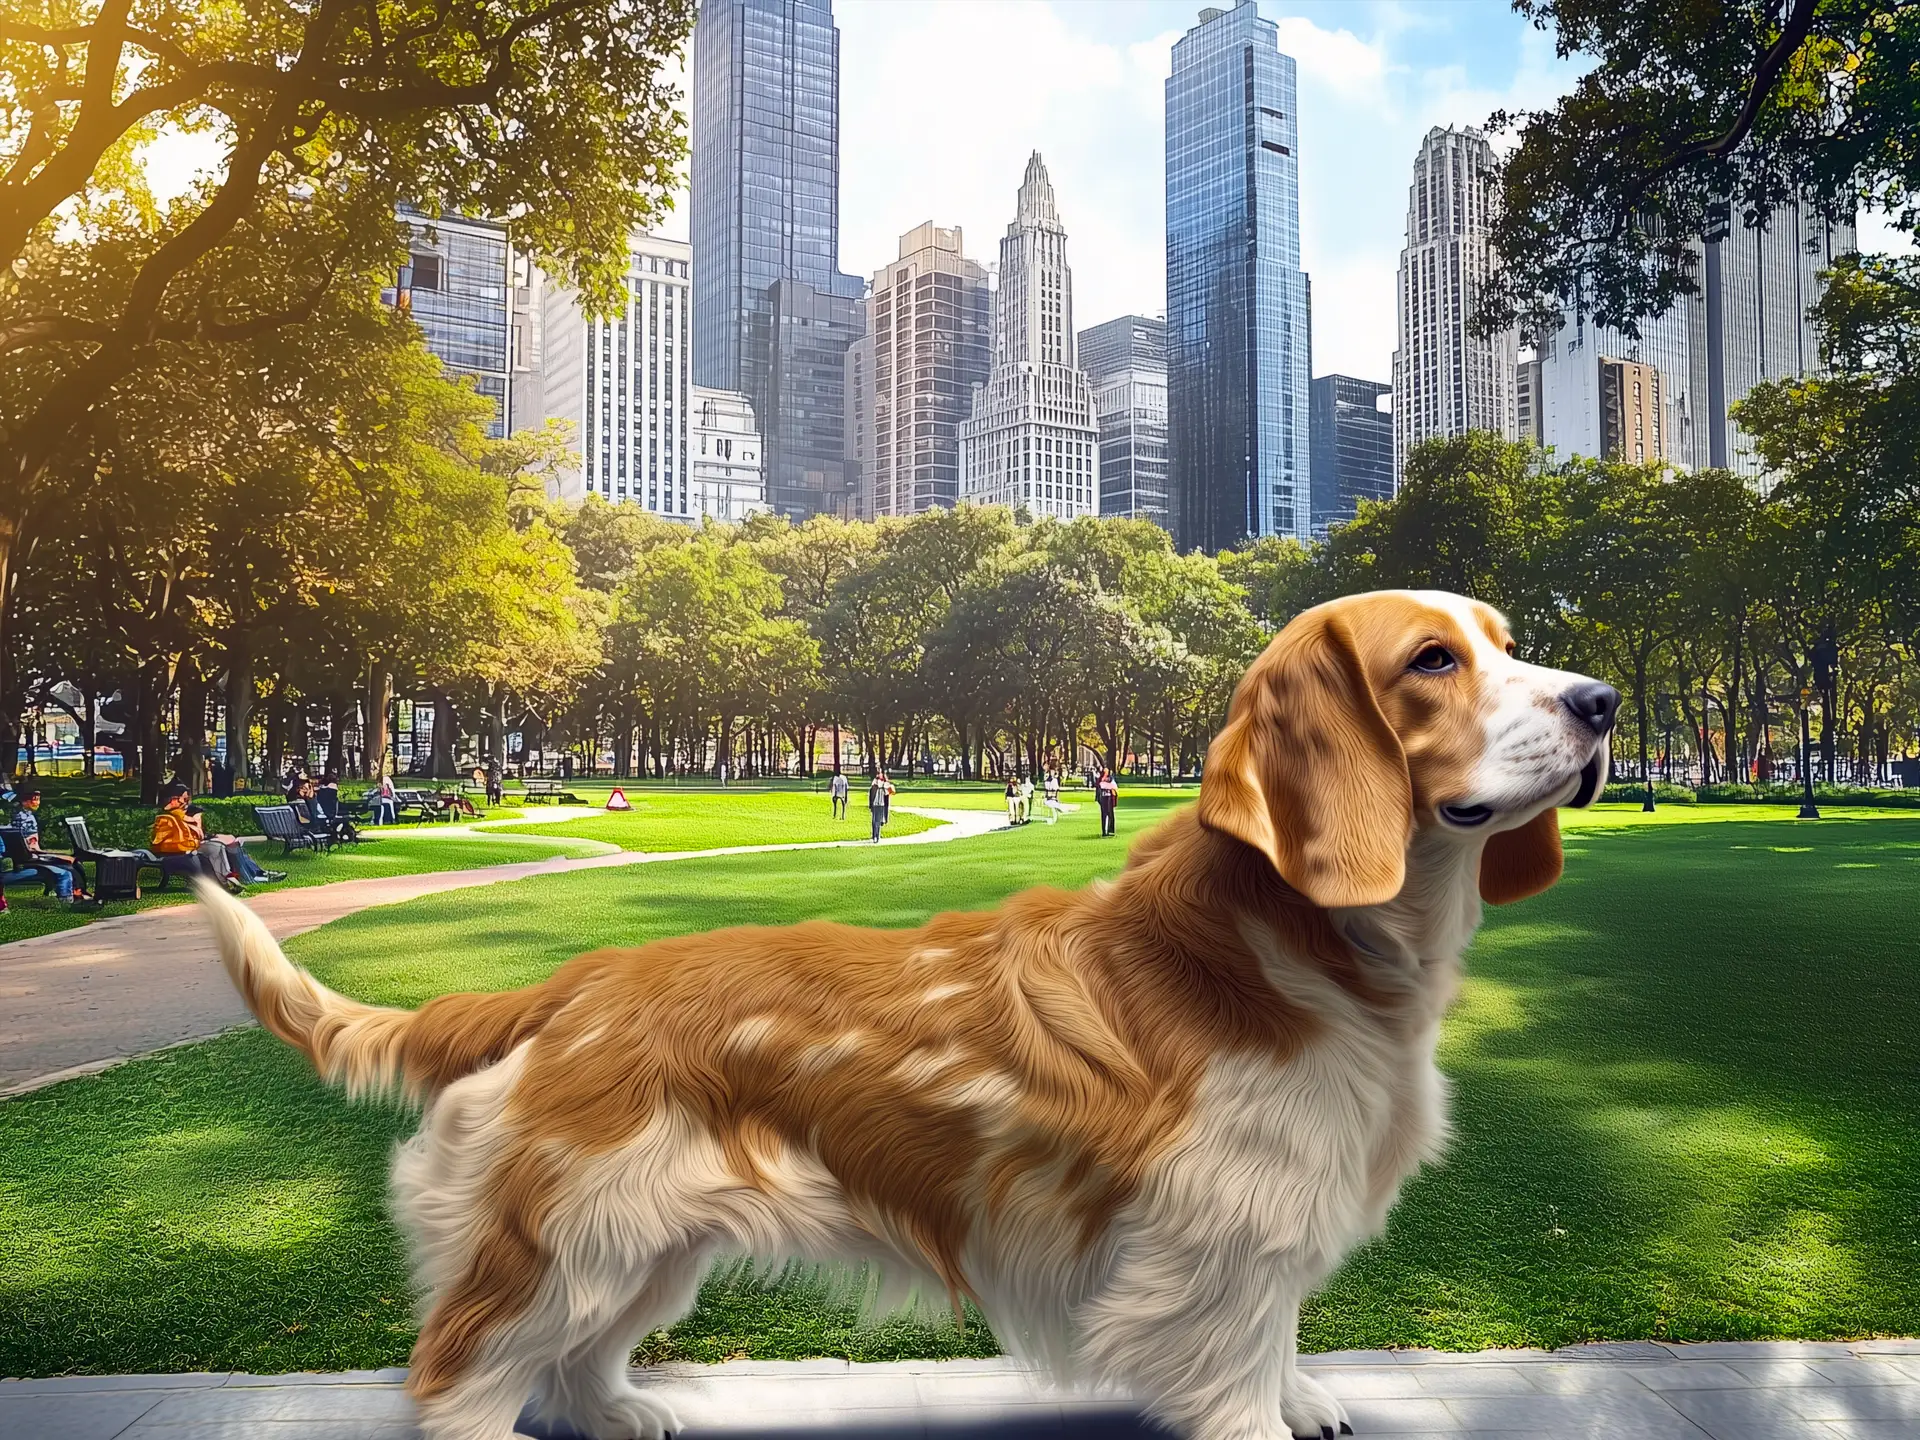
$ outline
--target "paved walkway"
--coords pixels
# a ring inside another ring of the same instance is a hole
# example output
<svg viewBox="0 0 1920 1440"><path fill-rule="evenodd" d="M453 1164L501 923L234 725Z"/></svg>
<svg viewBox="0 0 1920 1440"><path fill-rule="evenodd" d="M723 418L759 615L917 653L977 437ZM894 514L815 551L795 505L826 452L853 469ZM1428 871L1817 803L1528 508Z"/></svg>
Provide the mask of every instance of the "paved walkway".
<svg viewBox="0 0 1920 1440"><path fill-rule="evenodd" d="M1357 1440L1484 1436L1656 1440L1907 1440L1920 1434L1920 1340L1854 1343L1610 1344L1554 1351L1348 1352L1305 1358L1304 1365L1348 1406ZM1127 1403L1067 1395L1042 1387L1005 1360L855 1365L832 1361L679 1366L635 1377L667 1398L690 1437L815 1437L829 1434L875 1440L938 1436L950 1440L1129 1440L1156 1435ZM404 1370L257 1377L241 1374L93 1377L0 1383L0 1435L45 1440L407 1440L419 1434L401 1386ZM573 1432L522 1421L526 1434L559 1438Z"/></svg>
<svg viewBox="0 0 1920 1440"><path fill-rule="evenodd" d="M167 1047L215 1035L251 1019L217 959L205 927L190 905L154 908L0 946L0 1097L20 1093ZM653 853L615 850L584 857L566 857L259 892L248 901L281 940L363 909L460 888L496 884L537 875L732 855L872 844L868 839L739 846L708 850ZM901 811L946 822L915 834L882 838L880 845L940 843L1005 827L1004 818L996 811L948 810L900 806ZM864 814L847 822L867 828ZM523 837L495 836L506 844Z"/></svg>

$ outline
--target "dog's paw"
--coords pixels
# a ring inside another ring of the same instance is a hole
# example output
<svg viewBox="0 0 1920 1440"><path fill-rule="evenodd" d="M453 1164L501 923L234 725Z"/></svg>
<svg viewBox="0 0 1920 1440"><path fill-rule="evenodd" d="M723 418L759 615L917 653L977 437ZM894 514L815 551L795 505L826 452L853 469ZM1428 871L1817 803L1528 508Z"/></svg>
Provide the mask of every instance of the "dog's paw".
<svg viewBox="0 0 1920 1440"><path fill-rule="evenodd" d="M1282 1417L1292 1434L1302 1440L1333 1440L1336 1435L1353 1434L1344 1406L1321 1384L1296 1370L1282 1402Z"/></svg>
<svg viewBox="0 0 1920 1440"><path fill-rule="evenodd" d="M635 1387L627 1388L599 1399L589 1407L577 1407L566 1418L573 1427L600 1440L664 1440L681 1429L677 1417L664 1401Z"/></svg>

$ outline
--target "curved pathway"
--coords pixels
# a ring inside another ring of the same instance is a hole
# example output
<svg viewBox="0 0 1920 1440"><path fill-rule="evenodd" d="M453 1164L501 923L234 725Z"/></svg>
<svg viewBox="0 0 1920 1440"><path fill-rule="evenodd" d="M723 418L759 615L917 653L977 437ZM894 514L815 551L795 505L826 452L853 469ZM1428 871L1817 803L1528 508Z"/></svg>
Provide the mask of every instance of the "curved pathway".
<svg viewBox="0 0 1920 1440"><path fill-rule="evenodd" d="M211 1037L251 1019L229 981L192 905L162 907L0 945L0 1097L18 1094L167 1047ZM358 911L455 889L501 883L537 875L744 854L871 845L867 839L737 846L695 851L657 852L620 851L361 880L258 893L248 901L279 939L287 938ZM999 812L898 806L901 811L945 822L923 832L881 839L880 846L946 842L1006 828Z"/></svg>

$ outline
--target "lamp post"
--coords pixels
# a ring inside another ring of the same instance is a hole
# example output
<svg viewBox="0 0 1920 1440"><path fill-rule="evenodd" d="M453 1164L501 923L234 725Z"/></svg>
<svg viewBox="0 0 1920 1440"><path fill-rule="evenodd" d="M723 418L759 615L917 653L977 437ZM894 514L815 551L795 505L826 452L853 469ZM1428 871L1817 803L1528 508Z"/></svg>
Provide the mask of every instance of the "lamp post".
<svg viewBox="0 0 1920 1440"><path fill-rule="evenodd" d="M1803 794L1798 819L1816 819L1820 818L1813 791L1811 766L1812 758L1809 708L1814 692L1810 686L1804 686L1799 690L1800 764Z"/></svg>

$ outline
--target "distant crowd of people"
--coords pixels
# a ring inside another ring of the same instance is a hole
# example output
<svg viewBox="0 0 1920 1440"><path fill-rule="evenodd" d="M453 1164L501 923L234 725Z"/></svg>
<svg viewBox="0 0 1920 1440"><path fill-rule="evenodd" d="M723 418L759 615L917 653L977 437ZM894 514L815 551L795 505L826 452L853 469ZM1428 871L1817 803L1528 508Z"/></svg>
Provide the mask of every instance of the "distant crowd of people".
<svg viewBox="0 0 1920 1440"><path fill-rule="evenodd" d="M1051 825L1073 808L1062 801L1062 780L1058 771L1047 769L1038 788L1024 769L1007 778L1004 793L1009 827L1025 825L1033 818L1035 794L1039 794L1046 822ZM1118 786L1110 769L1094 768L1085 775L1099 810L1102 836L1115 835ZM869 782L867 799L872 840L877 843L888 819L895 788L885 769L877 767ZM830 779L828 788L832 817L838 820L848 817L851 785L846 773L836 770Z"/></svg>

